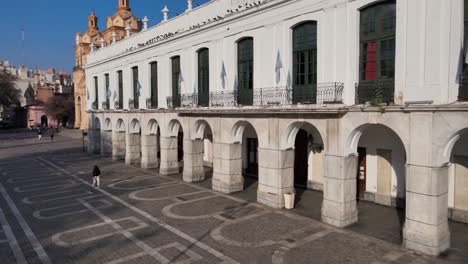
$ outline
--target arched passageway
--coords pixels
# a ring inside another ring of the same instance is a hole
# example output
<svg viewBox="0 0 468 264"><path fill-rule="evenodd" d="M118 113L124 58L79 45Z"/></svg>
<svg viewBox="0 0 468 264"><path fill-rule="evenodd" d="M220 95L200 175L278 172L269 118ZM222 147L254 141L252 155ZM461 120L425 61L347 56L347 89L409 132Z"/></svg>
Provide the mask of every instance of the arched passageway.
<svg viewBox="0 0 468 264"><path fill-rule="evenodd" d="M137 119L133 119L130 124L128 131L128 133L126 133L126 146L125 163L130 164L140 164L141 162L141 128L140 123Z"/></svg>
<svg viewBox="0 0 468 264"><path fill-rule="evenodd" d="M285 187L293 186L295 195L294 210L298 213L310 217L317 220L321 220L321 206L323 198L323 192L324 157L324 146L322 136L315 126L307 122L294 122L288 126L283 135L283 142L285 148L289 149L293 155L294 159L291 165L293 169L291 176L285 178Z"/></svg>
<svg viewBox="0 0 468 264"><path fill-rule="evenodd" d="M184 152L184 170L183 177L186 182L195 182L204 181L210 173L213 166L212 150L213 136L212 130L208 122L199 119L194 125L192 132L191 139L185 142L189 145Z"/></svg>
<svg viewBox="0 0 468 264"><path fill-rule="evenodd" d="M41 127L48 127L48 119L46 115L42 115L41 118Z"/></svg>
<svg viewBox="0 0 468 264"><path fill-rule="evenodd" d="M161 136L160 139L161 156L160 161L160 174L164 175L179 174L184 165L184 132L181 124L178 120L174 119L169 122L165 136Z"/></svg>
<svg viewBox="0 0 468 264"><path fill-rule="evenodd" d="M110 156L111 156L112 152L112 125L111 120L110 118L106 118L100 132L101 138L100 143L101 141L101 156L105 157Z"/></svg>
<svg viewBox="0 0 468 264"><path fill-rule="evenodd" d="M122 119L118 119L115 126L114 130L112 132L112 159L115 160L124 160L126 156L126 129L124 121Z"/></svg>
<svg viewBox="0 0 468 264"><path fill-rule="evenodd" d="M356 182L356 198L358 202L358 216L359 222L349 228L374 237L398 244L402 243L402 236L405 219L406 191L406 149L400 137L390 128L379 124L367 124L356 129L360 135L357 145L354 148L358 155L357 161Z"/></svg>
<svg viewBox="0 0 468 264"><path fill-rule="evenodd" d="M243 124L242 145L242 174L244 178L244 182L243 187L245 189L255 184L258 180L258 149L259 145L258 138L257 134L253 126L250 123L246 122Z"/></svg>
<svg viewBox="0 0 468 264"><path fill-rule="evenodd" d="M153 119L148 122L146 134L141 136L141 167L148 169L154 168L158 168L159 164L160 156L160 129L158 124L156 120Z"/></svg>
<svg viewBox="0 0 468 264"><path fill-rule="evenodd" d="M89 136L93 137L93 141L92 152L94 154L100 154L101 152L101 121L97 118L95 118L93 122L92 131L91 135Z"/></svg>

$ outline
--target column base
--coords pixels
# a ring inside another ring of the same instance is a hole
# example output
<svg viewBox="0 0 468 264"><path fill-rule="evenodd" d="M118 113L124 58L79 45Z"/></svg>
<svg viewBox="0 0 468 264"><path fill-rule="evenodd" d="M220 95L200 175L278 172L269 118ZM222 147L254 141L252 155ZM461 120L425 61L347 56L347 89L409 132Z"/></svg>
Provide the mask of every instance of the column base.
<svg viewBox="0 0 468 264"><path fill-rule="evenodd" d="M265 192L261 191L257 191L257 202L259 203L273 208L280 209L285 207L284 198L284 194L283 192L277 193Z"/></svg>
<svg viewBox="0 0 468 264"><path fill-rule="evenodd" d="M188 168L184 166L183 176L183 180L186 182L197 182L205 180L205 176L204 167L196 167Z"/></svg>
<svg viewBox="0 0 468 264"><path fill-rule="evenodd" d="M242 175L223 175L215 173L213 173L212 185L212 189L219 192L227 194L236 192L241 191L244 189L244 180ZM223 180L223 178L229 178L228 181Z"/></svg>
<svg viewBox="0 0 468 264"><path fill-rule="evenodd" d="M356 201L352 201L347 203L339 203L324 199L322 206L322 215L321 217L323 222L333 226L342 228L348 226L357 222L358 220L358 213Z"/></svg>
<svg viewBox="0 0 468 264"><path fill-rule="evenodd" d="M408 219L406 219L403 232L403 240L404 246L408 249L420 252L426 254L436 256L447 250L450 246L450 234L448 226L448 222L445 222L436 226L434 225L430 225Z"/></svg>
<svg viewBox="0 0 468 264"><path fill-rule="evenodd" d="M141 168L146 169L151 169L158 168L158 162L141 162Z"/></svg>
<svg viewBox="0 0 468 264"><path fill-rule="evenodd" d="M170 175L179 174L180 172L179 167L160 167L159 174L164 175Z"/></svg>

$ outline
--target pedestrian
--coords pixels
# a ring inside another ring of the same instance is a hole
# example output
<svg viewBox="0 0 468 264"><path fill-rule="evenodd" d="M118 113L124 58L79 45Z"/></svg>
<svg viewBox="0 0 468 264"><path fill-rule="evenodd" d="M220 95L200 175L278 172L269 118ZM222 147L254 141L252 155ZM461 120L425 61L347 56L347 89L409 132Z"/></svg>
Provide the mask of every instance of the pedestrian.
<svg viewBox="0 0 468 264"><path fill-rule="evenodd" d="M53 141L54 137L54 133L51 133L50 138L51 136L51 141Z"/></svg>
<svg viewBox="0 0 468 264"><path fill-rule="evenodd" d="M94 186L98 188L99 188L100 182L100 173L101 175L99 167L96 164L93 169L92 176L93 176L92 179L92 184L93 188Z"/></svg>
<svg viewBox="0 0 468 264"><path fill-rule="evenodd" d="M41 140L42 136L42 134L41 130L38 130L37 135L38 135L38 139Z"/></svg>

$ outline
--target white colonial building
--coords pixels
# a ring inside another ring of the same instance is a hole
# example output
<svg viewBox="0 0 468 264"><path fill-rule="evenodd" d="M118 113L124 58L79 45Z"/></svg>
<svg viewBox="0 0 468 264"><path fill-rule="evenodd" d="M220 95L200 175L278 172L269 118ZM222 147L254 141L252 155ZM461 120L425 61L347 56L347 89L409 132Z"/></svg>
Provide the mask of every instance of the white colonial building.
<svg viewBox="0 0 468 264"><path fill-rule="evenodd" d="M213 0L192 10L190 0L186 12L168 20L168 8L163 9L164 20L150 28L144 20L143 30L109 46L91 52L85 65L89 116L89 151L148 168L158 168L163 175L182 173L184 180L191 182L205 180L205 167L212 167L212 188L223 193L243 191L245 176L258 178L257 202L276 208L284 207L284 195L302 187L323 191L322 221L342 228L358 221L357 200L363 199L390 206L405 207L404 246L436 256L450 245L448 218L468 222L468 103L468 87L463 85L467 12L467 0Z"/></svg>

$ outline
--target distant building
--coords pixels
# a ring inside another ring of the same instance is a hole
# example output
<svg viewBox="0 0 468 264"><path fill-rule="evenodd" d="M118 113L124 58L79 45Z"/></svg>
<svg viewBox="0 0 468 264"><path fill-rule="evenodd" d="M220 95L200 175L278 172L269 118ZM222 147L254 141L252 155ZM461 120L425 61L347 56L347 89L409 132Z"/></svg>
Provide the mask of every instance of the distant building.
<svg viewBox="0 0 468 264"><path fill-rule="evenodd" d="M99 33L98 24L98 19L93 11L88 18L88 27L86 33L76 33L75 60L75 66L73 72L73 78L75 81L75 89L74 93L75 99L75 128L87 129L87 124L86 105L88 99L86 93L86 82L85 73L82 67L87 63L86 57L91 51L91 49L98 48L110 45L125 38L127 34L135 33L141 31L141 21L132 14L131 11L129 0L118 0L118 8L115 14L107 18L106 23L107 29Z"/></svg>

